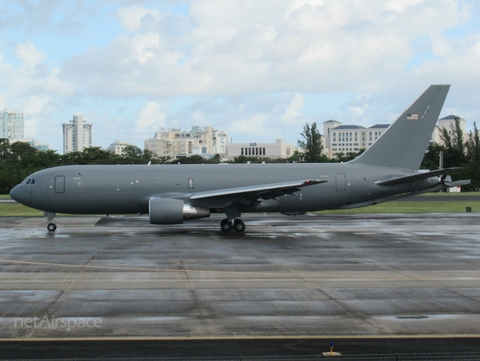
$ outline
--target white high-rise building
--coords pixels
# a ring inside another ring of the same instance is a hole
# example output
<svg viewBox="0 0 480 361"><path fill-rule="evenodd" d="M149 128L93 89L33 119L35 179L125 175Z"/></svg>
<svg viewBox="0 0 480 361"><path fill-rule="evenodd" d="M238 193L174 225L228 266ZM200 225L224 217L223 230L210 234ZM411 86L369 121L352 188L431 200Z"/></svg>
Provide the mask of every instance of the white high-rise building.
<svg viewBox="0 0 480 361"><path fill-rule="evenodd" d="M4 109L1 115L0 120L0 139L5 138L10 140L23 139L24 137L24 116L22 112L17 112L5 109Z"/></svg>
<svg viewBox="0 0 480 361"><path fill-rule="evenodd" d="M83 118L83 114L74 114L73 119L68 123L62 124L63 128L63 134L64 154L75 151L83 151L83 149L92 146L92 124L87 124Z"/></svg>

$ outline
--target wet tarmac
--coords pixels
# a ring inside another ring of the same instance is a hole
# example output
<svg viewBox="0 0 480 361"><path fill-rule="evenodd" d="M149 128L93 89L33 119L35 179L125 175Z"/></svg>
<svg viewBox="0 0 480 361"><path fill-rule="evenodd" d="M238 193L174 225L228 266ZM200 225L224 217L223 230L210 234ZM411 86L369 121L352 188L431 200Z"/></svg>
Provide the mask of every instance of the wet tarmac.
<svg viewBox="0 0 480 361"><path fill-rule="evenodd" d="M245 340L310 340L351 339L379 340L437 338L475 341L480 335L480 214L400 215L320 215L293 217L274 215L245 216L244 220L247 226L245 233L224 233L219 230L220 216L174 226L151 226L146 217L58 217L56 233L47 232L44 218L10 217L0 218L0 337L3 343L22 340L69 341L144 340L167 342Z"/></svg>

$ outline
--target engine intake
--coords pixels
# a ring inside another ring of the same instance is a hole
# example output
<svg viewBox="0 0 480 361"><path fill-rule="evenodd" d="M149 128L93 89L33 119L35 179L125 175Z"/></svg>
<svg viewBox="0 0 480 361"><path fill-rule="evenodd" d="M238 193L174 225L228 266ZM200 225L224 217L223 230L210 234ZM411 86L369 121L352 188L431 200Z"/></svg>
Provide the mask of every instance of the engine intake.
<svg viewBox="0 0 480 361"><path fill-rule="evenodd" d="M193 206L181 200L168 198L150 198L149 203L150 224L181 224L185 220L189 220L202 218L210 216L210 209L202 206Z"/></svg>

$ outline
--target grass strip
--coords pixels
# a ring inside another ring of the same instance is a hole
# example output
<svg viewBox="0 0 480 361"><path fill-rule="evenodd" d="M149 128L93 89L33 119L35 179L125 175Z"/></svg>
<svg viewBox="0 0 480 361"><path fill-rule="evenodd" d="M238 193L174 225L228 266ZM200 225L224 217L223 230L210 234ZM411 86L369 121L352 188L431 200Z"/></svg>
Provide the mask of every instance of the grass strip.
<svg viewBox="0 0 480 361"><path fill-rule="evenodd" d="M406 214L423 213L462 213L466 212L466 207L471 207L472 212L480 212L480 201L463 200L455 201L429 201L427 200L423 202L393 201L366 207L342 210L331 210L316 212L318 214L359 214L392 213L402 213ZM43 216L43 212L25 206L17 203L0 203L0 217L13 216L21 216L28 217Z"/></svg>
<svg viewBox="0 0 480 361"><path fill-rule="evenodd" d="M448 193L433 193L423 194L415 197L424 199L421 201L392 201L366 207L341 210L330 210L314 212L318 214L364 214L387 213L403 213L407 214L424 213L461 213L466 212L466 208L470 207L473 212L480 212L480 196L480 192ZM0 217L11 216L23 216L28 217L43 216L43 212L23 205L18 203L0 203ZM478 196L479 200L464 200L458 199L459 196L466 197ZM445 201L429 201L428 198L433 196L445 198ZM0 195L0 199L10 200L10 195ZM455 197L457 200L449 200L450 197Z"/></svg>
<svg viewBox="0 0 480 361"><path fill-rule="evenodd" d="M366 207L341 210L334 210L314 212L320 214L353 214L398 213L410 214L421 213L462 213L466 212L466 208L470 207L472 212L480 212L480 201L447 201L429 201L427 200L422 202L396 201L387 202Z"/></svg>

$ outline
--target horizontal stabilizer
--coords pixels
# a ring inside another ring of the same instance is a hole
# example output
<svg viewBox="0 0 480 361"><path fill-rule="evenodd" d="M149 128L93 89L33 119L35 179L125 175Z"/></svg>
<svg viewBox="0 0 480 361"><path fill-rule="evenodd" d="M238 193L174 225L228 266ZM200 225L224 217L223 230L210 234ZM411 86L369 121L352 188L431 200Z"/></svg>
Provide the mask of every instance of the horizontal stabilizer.
<svg viewBox="0 0 480 361"><path fill-rule="evenodd" d="M265 184L241 187L229 188L195 193L189 198L192 200L216 197L234 196L245 197L252 196L256 197L264 193L274 192L278 192L278 195L292 193L299 190L303 187L328 182L325 180L302 180L298 181L275 183Z"/></svg>
<svg viewBox="0 0 480 361"><path fill-rule="evenodd" d="M452 167L450 168L439 169L434 171L422 172L416 172L413 174L408 175L389 179L386 180L376 181L375 184L380 185L394 185L401 184L409 182L414 182L420 180L427 179L431 177L443 175L450 173L461 168L457 167Z"/></svg>
<svg viewBox="0 0 480 361"><path fill-rule="evenodd" d="M448 187L454 187L466 185L470 184L471 181L469 180L461 180L453 182L450 176L448 176L443 180L443 184Z"/></svg>

